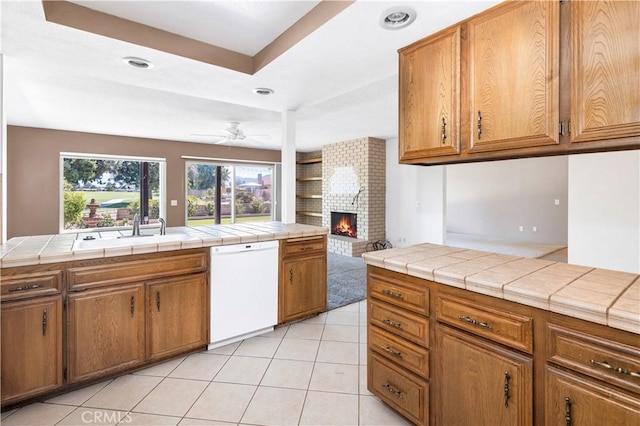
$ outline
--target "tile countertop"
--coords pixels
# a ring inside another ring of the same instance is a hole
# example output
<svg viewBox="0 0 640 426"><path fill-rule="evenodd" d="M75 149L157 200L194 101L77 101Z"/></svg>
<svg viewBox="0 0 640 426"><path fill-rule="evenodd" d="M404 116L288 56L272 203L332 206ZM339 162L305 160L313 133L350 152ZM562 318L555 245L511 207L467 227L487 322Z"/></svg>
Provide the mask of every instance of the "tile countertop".
<svg viewBox="0 0 640 426"><path fill-rule="evenodd" d="M426 243L404 248L396 248L365 253L363 257L366 264L444 284L589 321L640 334L640 276L636 274L554 262L546 260L517 257Z"/></svg>
<svg viewBox="0 0 640 426"><path fill-rule="evenodd" d="M89 236L100 238L114 238L131 235L131 231L103 231L20 237L15 237L0 246L0 267L4 268L99 258L214 246L312 236L328 234L328 229L304 224L284 224L280 222L255 222L249 223L192 227L177 227L167 228L166 235L182 234L186 236L178 241L156 242L145 244L139 239L133 244L103 248L72 250L74 241ZM158 234L158 227L142 227L141 233L147 235Z"/></svg>

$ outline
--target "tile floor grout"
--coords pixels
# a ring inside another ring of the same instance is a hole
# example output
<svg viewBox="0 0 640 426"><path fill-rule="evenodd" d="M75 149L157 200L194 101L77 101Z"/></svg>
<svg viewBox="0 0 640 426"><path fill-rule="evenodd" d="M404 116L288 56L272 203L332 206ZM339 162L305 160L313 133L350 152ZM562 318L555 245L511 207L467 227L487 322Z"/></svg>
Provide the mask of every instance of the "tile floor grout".
<svg viewBox="0 0 640 426"><path fill-rule="evenodd" d="M149 424L212 425L280 425L284 424L351 425L402 425L410 424L366 390L366 311L366 301L361 301L319 315L303 321L279 327L268 333L208 351L202 351L174 359L50 399L42 403L36 403L2 414L1 423L6 426L31 424L58 425L118 424L123 425Z"/></svg>

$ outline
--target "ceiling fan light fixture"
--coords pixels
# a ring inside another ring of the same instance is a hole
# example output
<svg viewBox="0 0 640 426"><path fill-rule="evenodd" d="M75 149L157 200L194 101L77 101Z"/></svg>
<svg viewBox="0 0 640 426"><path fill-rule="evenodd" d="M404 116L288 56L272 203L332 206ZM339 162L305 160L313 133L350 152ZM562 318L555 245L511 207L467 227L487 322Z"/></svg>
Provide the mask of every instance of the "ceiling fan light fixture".
<svg viewBox="0 0 640 426"><path fill-rule="evenodd" d="M269 88L255 88L251 91L255 94L259 95L266 96L270 95L274 93L274 90Z"/></svg>
<svg viewBox="0 0 640 426"><path fill-rule="evenodd" d="M134 68L141 69L148 69L153 68L153 64L152 62L145 59L140 58L136 57L124 57L122 60L124 63Z"/></svg>
<svg viewBox="0 0 640 426"><path fill-rule="evenodd" d="M417 13L411 8L404 6L396 6L385 11L380 18L379 23L382 28L390 30L395 30L407 27L415 20Z"/></svg>

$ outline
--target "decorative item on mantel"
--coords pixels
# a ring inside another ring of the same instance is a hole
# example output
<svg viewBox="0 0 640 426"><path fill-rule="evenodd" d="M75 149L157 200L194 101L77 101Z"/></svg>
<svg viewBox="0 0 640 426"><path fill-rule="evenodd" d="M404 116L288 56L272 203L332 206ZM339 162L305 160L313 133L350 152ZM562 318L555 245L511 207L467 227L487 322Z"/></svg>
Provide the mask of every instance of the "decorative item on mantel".
<svg viewBox="0 0 640 426"><path fill-rule="evenodd" d="M93 228L97 227L97 223L100 221L100 217L96 217L96 211L99 205L93 197L86 206L89 210L89 214L87 218L87 216L83 217L83 221L85 225L89 228Z"/></svg>

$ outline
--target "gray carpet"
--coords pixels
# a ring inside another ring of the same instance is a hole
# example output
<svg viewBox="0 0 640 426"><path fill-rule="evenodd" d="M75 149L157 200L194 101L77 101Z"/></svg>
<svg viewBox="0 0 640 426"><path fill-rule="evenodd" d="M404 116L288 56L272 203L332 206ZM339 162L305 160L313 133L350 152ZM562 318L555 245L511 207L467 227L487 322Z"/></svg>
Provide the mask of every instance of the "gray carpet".
<svg viewBox="0 0 640 426"><path fill-rule="evenodd" d="M328 270L327 281L327 287L328 308L329 310L362 300L366 298L366 266L361 257L350 257L328 252L327 257Z"/></svg>

